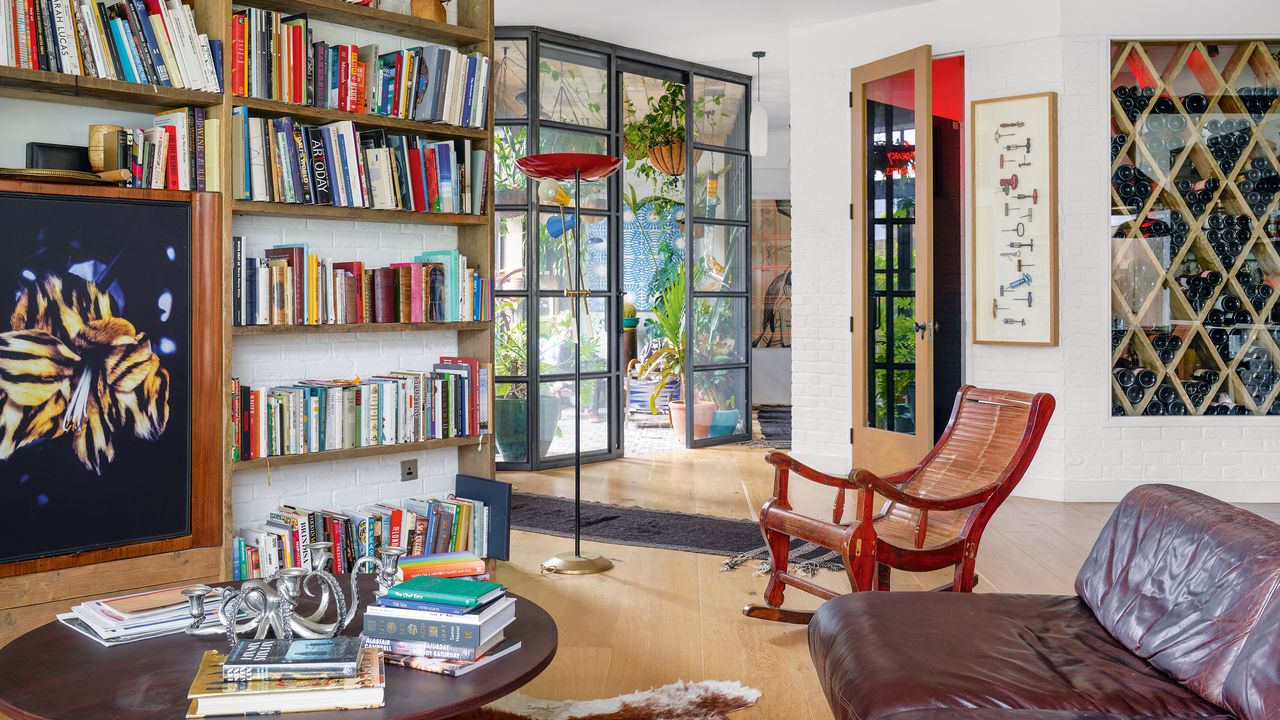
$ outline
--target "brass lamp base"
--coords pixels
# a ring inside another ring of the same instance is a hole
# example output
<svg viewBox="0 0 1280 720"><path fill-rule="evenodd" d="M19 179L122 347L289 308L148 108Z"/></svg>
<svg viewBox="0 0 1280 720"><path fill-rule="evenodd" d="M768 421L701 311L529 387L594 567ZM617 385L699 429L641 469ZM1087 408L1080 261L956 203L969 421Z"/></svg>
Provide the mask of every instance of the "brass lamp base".
<svg viewBox="0 0 1280 720"><path fill-rule="evenodd" d="M583 552L580 556L569 551L555 555L540 566L544 571L557 574L572 575L584 575L600 573L610 569L614 566L609 559L592 552Z"/></svg>

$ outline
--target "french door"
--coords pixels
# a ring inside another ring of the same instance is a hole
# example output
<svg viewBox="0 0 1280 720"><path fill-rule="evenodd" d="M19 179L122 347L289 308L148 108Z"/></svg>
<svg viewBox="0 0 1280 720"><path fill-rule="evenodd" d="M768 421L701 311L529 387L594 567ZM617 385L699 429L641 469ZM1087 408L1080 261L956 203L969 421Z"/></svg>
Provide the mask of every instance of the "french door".
<svg viewBox="0 0 1280 720"><path fill-rule="evenodd" d="M851 438L854 465L877 473L913 466L934 443L934 330L932 296L933 215L931 46L922 46L851 70L852 180L852 329L853 409Z"/></svg>

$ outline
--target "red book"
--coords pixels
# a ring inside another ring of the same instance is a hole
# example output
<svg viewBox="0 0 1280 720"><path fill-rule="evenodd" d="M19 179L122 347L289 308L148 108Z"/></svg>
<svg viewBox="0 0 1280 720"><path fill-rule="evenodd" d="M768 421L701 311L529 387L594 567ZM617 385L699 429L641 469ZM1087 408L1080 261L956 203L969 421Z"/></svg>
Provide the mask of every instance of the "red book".
<svg viewBox="0 0 1280 720"><path fill-rule="evenodd" d="M245 64L246 50L247 16L242 14L234 14L232 28L232 70L231 77L232 93L239 96L247 96L246 79L246 68Z"/></svg>
<svg viewBox="0 0 1280 720"><path fill-rule="evenodd" d="M338 110L343 111L349 111L348 103L349 87L351 80L351 59L354 54L352 50L355 46L338 46L338 90L337 94Z"/></svg>
<svg viewBox="0 0 1280 720"><path fill-rule="evenodd" d="M480 364L478 358L471 358L451 356L442 356L439 362L447 364L459 364L466 365L469 369L468 377L469 389L469 421L468 435L479 436L479 414L480 402L479 377Z"/></svg>
<svg viewBox="0 0 1280 720"><path fill-rule="evenodd" d="M163 127L168 138L167 145L165 165L165 187L169 190L179 190L179 183L177 151L176 127L171 125Z"/></svg>
<svg viewBox="0 0 1280 720"><path fill-rule="evenodd" d="M358 299L364 298L364 291L365 275L363 261L351 261L349 262L337 262L333 264L334 271L343 271L351 273L357 292L355 298L348 298L347 305L348 322L361 323L369 322L365 316L364 303Z"/></svg>
<svg viewBox="0 0 1280 720"><path fill-rule="evenodd" d="M434 148L428 148L424 153L424 158L426 185L429 212L440 212L438 172L436 158L436 152Z"/></svg>
<svg viewBox="0 0 1280 720"><path fill-rule="evenodd" d="M409 166L408 171L415 210L421 212L427 211L425 187L425 178L423 174L422 151L416 148L408 150Z"/></svg>
<svg viewBox="0 0 1280 720"><path fill-rule="evenodd" d="M397 315L396 292L397 272L391 268L380 268L373 270L374 282L373 292L374 308L374 322L381 323L389 323L396 322Z"/></svg>

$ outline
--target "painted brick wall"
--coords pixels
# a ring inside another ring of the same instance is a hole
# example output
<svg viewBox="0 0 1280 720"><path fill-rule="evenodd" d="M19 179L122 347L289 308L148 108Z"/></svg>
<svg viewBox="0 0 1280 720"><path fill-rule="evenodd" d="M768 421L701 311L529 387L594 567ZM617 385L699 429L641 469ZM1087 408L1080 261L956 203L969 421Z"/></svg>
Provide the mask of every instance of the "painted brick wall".
<svg viewBox="0 0 1280 720"><path fill-rule="evenodd" d="M1055 393L1059 407L1039 453L1019 491L1022 495L1064 500L1116 500L1134 485L1149 482L1177 483L1236 501L1280 501L1280 439L1274 420L1263 418L1110 418L1109 413L1109 194L1109 38L1102 33L1134 33L1135 27L1081 27L1067 16L1066 2L1056 24L1048 17L1036 22L1039 37L1013 43L991 36L980 23L950 24L946 19L968 13L995 14L996 8L973 8L964 0L942 1L792 32L792 183L793 191L794 445L798 452L846 462L849 457L850 382L848 317L850 304L849 249L849 112L846 101L850 67L924 43L932 43L935 54L964 52L969 100L1048 90L1059 92L1059 181L1060 345L1052 349L965 345L965 382ZM1162 13L1160 32L1169 37L1195 37L1200 31L1194 14ZM915 28L913 37L897 37L891 47L882 39L888 28ZM916 24L918 13L927 13L936 21ZM872 48L849 39L866 37ZM1075 35L1060 31L1070 21Z"/></svg>
<svg viewBox="0 0 1280 720"><path fill-rule="evenodd" d="M348 508L367 502L408 497L452 488L458 452L468 452L466 448L399 454L335 462L306 464L234 474L231 517L235 528L262 521L280 502L293 502L315 508ZM396 369L430 369L440 356L456 352L456 333L449 332L307 335L284 338L265 336L238 337L233 344L232 374L246 384L257 385L291 382L297 379L366 376ZM343 221L236 217L233 231L246 239L246 253L258 256L263 248L282 243L306 243L312 253L338 260L363 260L367 266L380 266L404 260L424 250L456 247L456 231L451 228ZM419 480L399 482L399 461L413 457L419 459Z"/></svg>

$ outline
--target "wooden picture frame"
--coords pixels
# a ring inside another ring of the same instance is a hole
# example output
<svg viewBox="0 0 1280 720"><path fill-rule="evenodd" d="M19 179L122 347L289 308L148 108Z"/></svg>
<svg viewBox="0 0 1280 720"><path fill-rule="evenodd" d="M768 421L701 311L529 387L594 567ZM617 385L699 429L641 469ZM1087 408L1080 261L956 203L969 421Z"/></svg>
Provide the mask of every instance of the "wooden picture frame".
<svg viewBox="0 0 1280 720"><path fill-rule="evenodd" d="M223 286L224 259L221 238L221 198L220 194L8 181L0 181L0 193L178 203L190 206L190 308L190 418L171 418L170 423L189 423L191 488L190 533L181 536L0 563L0 578L4 578L200 548L222 547L223 534L226 416L223 399L226 370L224 355Z"/></svg>
<svg viewBox="0 0 1280 720"><path fill-rule="evenodd" d="M974 101L970 103L971 222L972 340L975 344L1050 346L1058 345L1058 287L1057 94L1052 91Z"/></svg>

